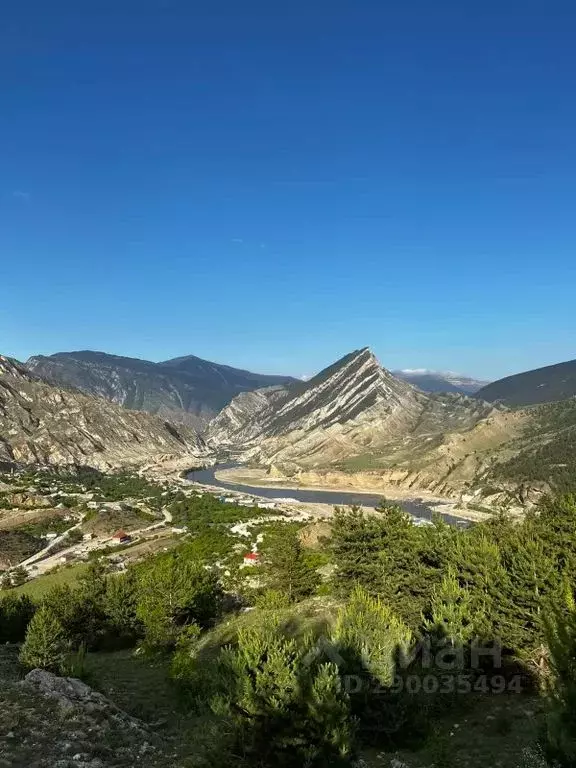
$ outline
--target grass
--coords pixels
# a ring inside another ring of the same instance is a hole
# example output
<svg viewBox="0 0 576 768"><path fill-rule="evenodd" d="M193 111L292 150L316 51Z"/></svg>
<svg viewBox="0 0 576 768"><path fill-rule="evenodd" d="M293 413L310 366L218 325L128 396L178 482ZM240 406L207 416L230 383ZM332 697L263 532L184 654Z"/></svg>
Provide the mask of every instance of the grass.
<svg viewBox="0 0 576 768"><path fill-rule="evenodd" d="M123 710L134 716L147 722L174 717L176 695L174 686L169 676L169 662L164 658L155 660L136 653L132 650L123 650L109 653L88 653L85 660L85 671L87 683L101 692Z"/></svg>
<svg viewBox="0 0 576 768"><path fill-rule="evenodd" d="M434 765L440 768L484 768L491 765L500 768L517 768L524 748L534 744L537 739L542 719L542 700L534 696L519 694L503 694L499 695L472 695L465 698L458 712L452 711L441 720L436 731L421 750L414 752L403 750L393 753L387 753L381 750L369 750L363 756L366 763L371 768L386 766L395 758L410 768Z"/></svg>
<svg viewBox="0 0 576 768"><path fill-rule="evenodd" d="M81 563L79 564L57 570L36 578L20 586L14 588L10 590L0 591L0 596L11 594L17 595L22 594L26 594L33 600L37 600L43 597L52 587L66 584L73 586L79 578L89 567L87 563Z"/></svg>

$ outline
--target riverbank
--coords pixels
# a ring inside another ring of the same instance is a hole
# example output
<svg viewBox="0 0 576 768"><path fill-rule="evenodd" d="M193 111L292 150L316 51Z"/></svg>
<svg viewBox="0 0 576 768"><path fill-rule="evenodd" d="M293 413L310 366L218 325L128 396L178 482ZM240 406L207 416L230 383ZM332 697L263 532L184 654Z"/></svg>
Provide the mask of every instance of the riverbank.
<svg viewBox="0 0 576 768"><path fill-rule="evenodd" d="M214 484L220 482L224 488L236 486L251 489L257 494L258 490L265 491L267 498L273 492L280 496L285 491L289 497L291 493L342 494L346 496L354 495L358 503L374 507L377 499L384 498L392 502L397 502L418 516L422 514L424 509L439 513L454 521L461 520L472 522L478 522L488 519L491 513L470 509L458 504L455 500L437 496L427 490L415 491L389 486L365 488L354 485L293 484L283 482L276 477L271 476L263 469L235 466L231 467L213 468Z"/></svg>

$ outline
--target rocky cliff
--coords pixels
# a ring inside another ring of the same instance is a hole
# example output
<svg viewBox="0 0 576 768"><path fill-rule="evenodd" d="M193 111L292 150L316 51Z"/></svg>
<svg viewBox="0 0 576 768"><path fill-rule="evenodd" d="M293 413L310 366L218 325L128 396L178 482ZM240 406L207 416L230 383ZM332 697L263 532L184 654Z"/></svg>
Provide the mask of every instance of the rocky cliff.
<svg viewBox="0 0 576 768"><path fill-rule="evenodd" d="M266 376L203 360L192 355L159 363L89 351L31 357L26 364L29 370L57 386L65 388L74 388L89 394L103 397L128 409L147 411L172 422L189 424L199 430L239 393L277 384L286 384L295 380L284 376Z"/></svg>
<svg viewBox="0 0 576 768"><path fill-rule="evenodd" d="M102 398L91 397L79 392L57 388L40 379L16 361L0 356L0 461L27 464L67 465L76 464L96 467L103 469L143 463L170 457L188 456L192 457L203 453L203 444L194 431L187 427L178 428L146 413L130 412Z"/></svg>
<svg viewBox="0 0 576 768"><path fill-rule="evenodd" d="M262 390L235 398L210 424L207 434L208 444L243 451L243 458L266 465L288 463L306 467L325 466L357 457L385 453L390 457L419 449L424 441L437 440L443 432L469 428L491 413L492 407L483 402L460 395L427 395L394 376L380 365L369 349L365 348L349 354L307 382L300 382L287 387Z"/></svg>

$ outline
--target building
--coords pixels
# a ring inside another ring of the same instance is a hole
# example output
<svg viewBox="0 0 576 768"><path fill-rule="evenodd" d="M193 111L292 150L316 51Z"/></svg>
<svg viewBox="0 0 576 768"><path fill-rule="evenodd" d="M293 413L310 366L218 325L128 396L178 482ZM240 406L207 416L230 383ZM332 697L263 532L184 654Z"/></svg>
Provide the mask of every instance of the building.
<svg viewBox="0 0 576 768"><path fill-rule="evenodd" d="M260 557L258 553L252 552L248 552L250 553L245 554L243 560L243 566L255 566L260 564Z"/></svg>
<svg viewBox="0 0 576 768"><path fill-rule="evenodd" d="M119 530L114 534L113 538L116 543L124 544L131 542L131 538L124 530Z"/></svg>

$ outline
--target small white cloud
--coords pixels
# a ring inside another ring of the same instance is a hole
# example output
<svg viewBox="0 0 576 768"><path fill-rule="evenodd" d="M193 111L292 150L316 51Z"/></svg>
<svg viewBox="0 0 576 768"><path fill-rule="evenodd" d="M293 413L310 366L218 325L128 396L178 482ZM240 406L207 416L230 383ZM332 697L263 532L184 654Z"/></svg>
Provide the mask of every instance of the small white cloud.
<svg viewBox="0 0 576 768"><path fill-rule="evenodd" d="M20 190L16 190L12 192L12 196L13 198L25 201L29 201L31 197L30 193Z"/></svg>
<svg viewBox="0 0 576 768"><path fill-rule="evenodd" d="M239 238L232 238L231 241L233 243L241 244L245 241L243 239Z"/></svg>
<svg viewBox="0 0 576 768"><path fill-rule="evenodd" d="M304 381L308 381L311 377L309 374L304 374L300 376L300 380Z"/></svg>
<svg viewBox="0 0 576 768"><path fill-rule="evenodd" d="M422 368L417 368L415 369L403 369L399 372L409 375L411 375L426 374L432 372L430 369Z"/></svg>

